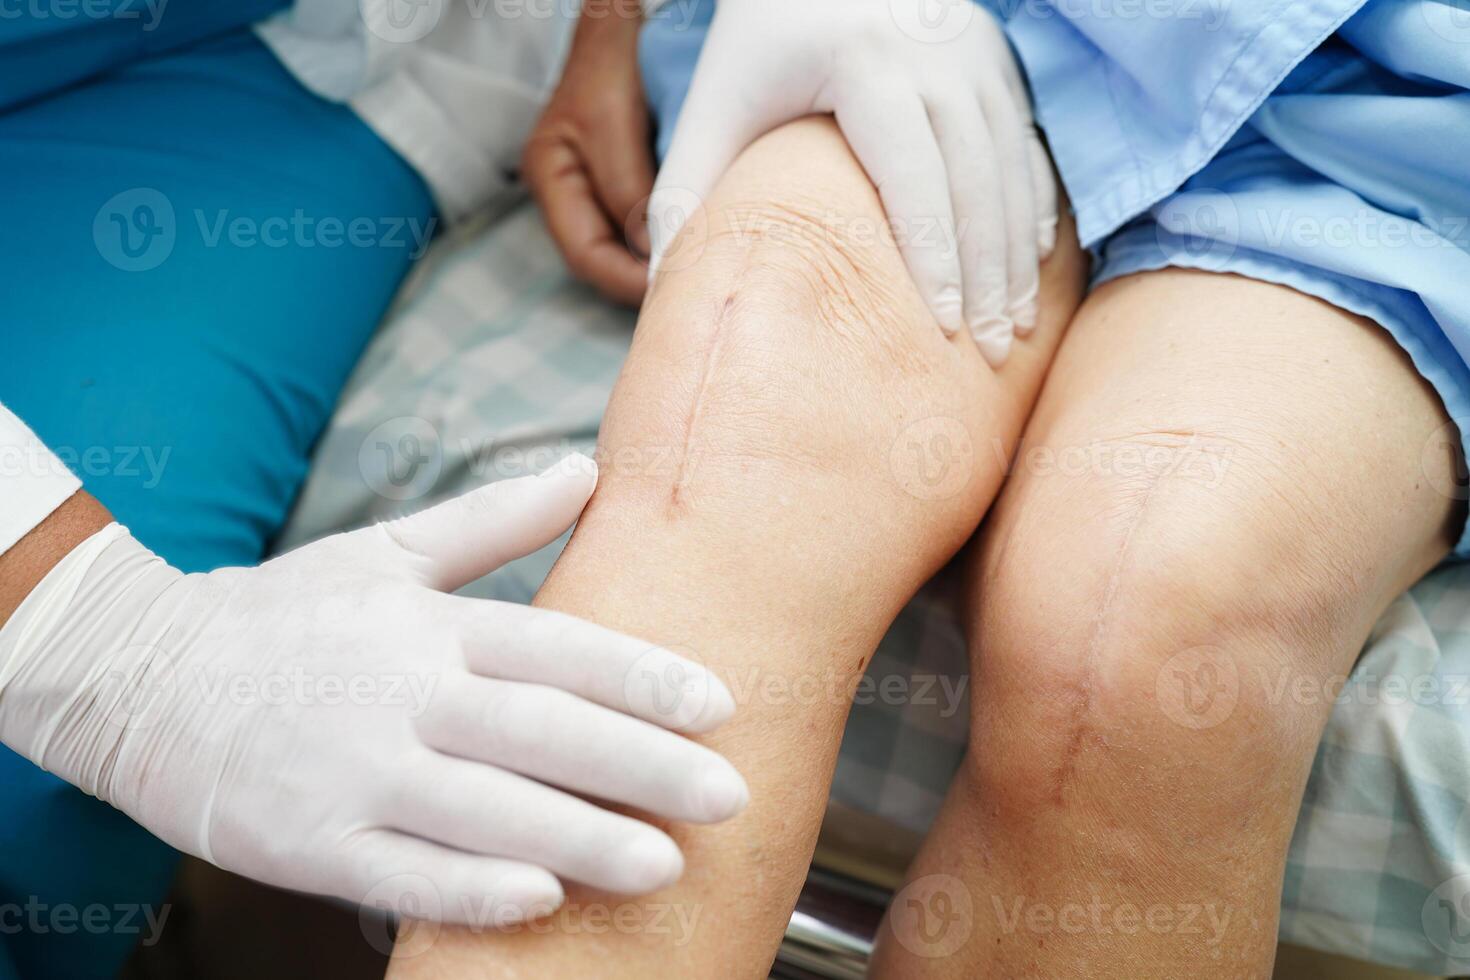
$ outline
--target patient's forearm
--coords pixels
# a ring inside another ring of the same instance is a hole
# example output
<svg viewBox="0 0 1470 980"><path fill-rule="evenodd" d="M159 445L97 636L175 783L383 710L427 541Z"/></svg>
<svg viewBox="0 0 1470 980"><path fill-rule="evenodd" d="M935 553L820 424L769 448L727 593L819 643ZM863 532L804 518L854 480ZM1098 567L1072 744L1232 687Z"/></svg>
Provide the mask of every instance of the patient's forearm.
<svg viewBox="0 0 1470 980"><path fill-rule="evenodd" d="M669 645L716 668L737 697L737 717L706 741L744 772L753 797L746 813L724 825L669 828L687 856L684 879L660 894L633 899L570 888L567 906L542 933L442 933L434 943L401 942L396 976L764 977L807 869L849 703L847 693L901 605L968 539L1000 481L1006 450L1015 436L1080 285L1077 255L1044 294L1056 311L999 375L986 366L967 336L946 340L925 310L892 243L853 230L877 227L882 215L876 196L829 121L807 120L776 131L746 152L707 205L710 223L701 251L666 266L640 320L637 337L607 413L600 444L602 482L565 553L535 601Z"/></svg>

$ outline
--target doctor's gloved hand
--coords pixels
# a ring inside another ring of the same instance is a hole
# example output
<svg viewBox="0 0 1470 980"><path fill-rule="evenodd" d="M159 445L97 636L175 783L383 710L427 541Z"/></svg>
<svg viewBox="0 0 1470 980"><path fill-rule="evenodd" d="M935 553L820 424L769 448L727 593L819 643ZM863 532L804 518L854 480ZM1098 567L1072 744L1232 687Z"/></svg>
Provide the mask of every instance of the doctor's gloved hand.
<svg viewBox="0 0 1470 980"><path fill-rule="evenodd" d="M597 482L593 461L576 455L538 476L495 483L404 519L324 539L261 565L185 576L112 524L92 535L54 566L0 630L0 740L31 760L124 811L167 843L232 871L278 886L388 904L447 922L508 923L561 903L561 878L629 894L671 884L682 872L682 854L665 832L582 798L619 802L674 821L716 822L735 815L748 798L744 781L721 756L679 734L709 731L733 714L734 700L716 677L671 652L557 612L445 594L554 539L577 518Z"/></svg>
<svg viewBox="0 0 1470 980"><path fill-rule="evenodd" d="M931 0L719 0L649 208L653 273L664 259L693 202L704 199L739 152L762 134L805 114L831 113L881 196L896 239L921 295L948 336L967 328L992 366L1004 363L1016 332L1025 333L1036 324L1040 263L1056 243L1057 193L1048 159L1033 124L1027 91L1003 32L991 14L975 3L953 4L938 27L925 20Z"/></svg>

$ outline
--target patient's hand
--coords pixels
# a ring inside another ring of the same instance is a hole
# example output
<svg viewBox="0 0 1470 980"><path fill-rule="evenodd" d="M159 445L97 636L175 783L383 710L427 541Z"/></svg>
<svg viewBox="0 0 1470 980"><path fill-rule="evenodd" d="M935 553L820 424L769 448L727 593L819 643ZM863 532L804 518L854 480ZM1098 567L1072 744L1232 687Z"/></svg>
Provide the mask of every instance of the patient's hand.
<svg viewBox="0 0 1470 980"><path fill-rule="evenodd" d="M641 17L637 6L606 0L589 0L582 12L562 80L529 139L522 160L523 175L545 215L547 226L573 273L616 301L636 306L645 292L649 241L643 209L653 184L653 164L649 141L649 121L637 65L636 48Z"/></svg>

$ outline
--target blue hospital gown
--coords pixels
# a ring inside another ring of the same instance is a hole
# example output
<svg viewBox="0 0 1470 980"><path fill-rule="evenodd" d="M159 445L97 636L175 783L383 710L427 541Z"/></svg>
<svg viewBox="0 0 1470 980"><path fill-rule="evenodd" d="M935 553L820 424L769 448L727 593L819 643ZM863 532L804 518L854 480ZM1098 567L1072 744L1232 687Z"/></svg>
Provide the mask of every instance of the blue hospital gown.
<svg viewBox="0 0 1470 980"><path fill-rule="evenodd" d="M1464 446L1470 413L1470 90L1470 0L988 0L986 6L1002 19L1031 85L1036 113L1075 211L1080 239L1095 253L1094 285L1129 273L1173 266L1227 272L1286 285L1377 322L1393 337L1439 394ZM680 0L659 12L644 32L640 61L664 150L714 7L710 0ZM1458 557L1470 556L1470 533L1455 548Z"/></svg>

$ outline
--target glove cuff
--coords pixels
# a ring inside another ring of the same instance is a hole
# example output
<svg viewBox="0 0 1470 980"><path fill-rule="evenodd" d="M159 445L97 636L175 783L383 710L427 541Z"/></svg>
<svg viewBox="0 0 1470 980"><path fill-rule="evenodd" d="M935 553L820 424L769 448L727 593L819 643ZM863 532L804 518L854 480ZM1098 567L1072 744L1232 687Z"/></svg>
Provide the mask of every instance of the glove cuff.
<svg viewBox="0 0 1470 980"><path fill-rule="evenodd" d="M0 630L0 741L27 758L91 794L108 800L111 769L121 740L138 725L141 683L162 636L151 636L146 623L167 622L167 616L155 616L165 591L183 576L134 539L125 528L114 522L86 539L50 570Z"/></svg>

